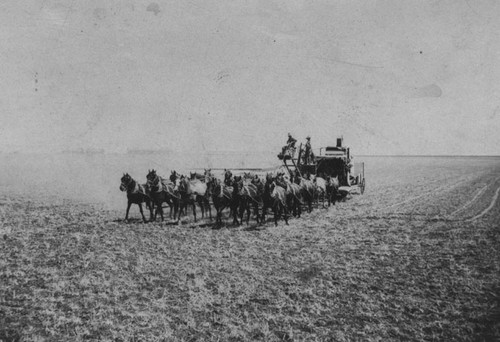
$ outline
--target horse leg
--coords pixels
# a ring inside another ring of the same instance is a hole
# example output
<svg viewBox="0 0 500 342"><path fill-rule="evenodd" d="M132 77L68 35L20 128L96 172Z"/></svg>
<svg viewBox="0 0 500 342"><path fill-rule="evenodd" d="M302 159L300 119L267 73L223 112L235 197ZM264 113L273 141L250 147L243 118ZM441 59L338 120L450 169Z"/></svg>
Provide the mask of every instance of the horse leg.
<svg viewBox="0 0 500 342"><path fill-rule="evenodd" d="M253 211L257 224L259 223L259 218L258 214L259 216L258 209L258 204L259 203L255 202L253 204L252 202Z"/></svg>
<svg viewBox="0 0 500 342"><path fill-rule="evenodd" d="M196 222L197 221L196 216L196 203L194 200L192 203L193 210L194 222ZM187 209L186 210L187 212Z"/></svg>
<svg viewBox="0 0 500 342"><path fill-rule="evenodd" d="M180 200L180 204L179 217L179 221L182 214L182 216L187 216L187 210L188 202L183 200Z"/></svg>
<svg viewBox="0 0 500 342"><path fill-rule="evenodd" d="M201 212L201 217L203 220L204 216L204 204L202 198L200 196L196 196L196 201L198 204L200 208Z"/></svg>
<svg viewBox="0 0 500 342"><path fill-rule="evenodd" d="M125 222L126 221L127 223L128 219L129 211L132 203L131 201L128 201L126 212Z"/></svg>
<svg viewBox="0 0 500 342"><path fill-rule="evenodd" d="M274 216L275 226L279 225L278 224L278 222L280 214L279 209L280 209L278 205L279 204L275 204L273 207Z"/></svg>
<svg viewBox="0 0 500 342"><path fill-rule="evenodd" d="M247 225L249 225L249 220L251 215L252 207L250 203L249 203L247 207ZM255 213L255 210L254 211Z"/></svg>
<svg viewBox="0 0 500 342"><path fill-rule="evenodd" d="M181 217L182 212L184 204L182 200L179 200L178 205L177 216L177 220L175 221L179 222ZM174 217L175 219L175 214Z"/></svg>
<svg viewBox="0 0 500 342"><path fill-rule="evenodd" d="M156 208L154 212L154 217L153 221L156 221L158 213L161 208L161 203L158 201L153 202L155 203Z"/></svg>
<svg viewBox="0 0 500 342"><path fill-rule="evenodd" d="M224 205L221 205L218 210L217 214L219 222L222 226L223 222L223 218L222 220L223 211L224 207L225 209Z"/></svg>
<svg viewBox="0 0 500 342"><path fill-rule="evenodd" d="M245 209L244 200L242 199L240 200L241 202L239 206L239 212L240 222L243 222L243 215L245 211Z"/></svg>
<svg viewBox="0 0 500 342"><path fill-rule="evenodd" d="M263 204L261 219L261 223L265 223L266 221L266 215L270 206L269 205L269 204L266 200Z"/></svg>
<svg viewBox="0 0 500 342"><path fill-rule="evenodd" d="M152 220L154 213L153 215L154 206L154 202L152 200L148 200L147 202L146 200L146 204L150 212L150 217L149 221L153 221Z"/></svg>
<svg viewBox="0 0 500 342"><path fill-rule="evenodd" d="M216 214L216 220L215 222L217 225L218 221L218 205L217 201L213 201L214 207L216 211L215 216Z"/></svg>
<svg viewBox="0 0 500 342"><path fill-rule="evenodd" d="M283 206L284 214L284 219L287 226L288 224L288 209L286 205Z"/></svg>
<svg viewBox="0 0 500 342"><path fill-rule="evenodd" d="M233 215L233 224L239 225L238 218L237 219L238 211L238 204L234 204L234 202L231 206Z"/></svg>
<svg viewBox="0 0 500 342"><path fill-rule="evenodd" d="M173 201L174 217L174 221L179 210L179 201L178 199L174 199Z"/></svg>
<svg viewBox="0 0 500 342"><path fill-rule="evenodd" d="M170 210L169 213L169 219L173 218L172 217L172 213L173 203L171 198L167 197L165 201L168 205Z"/></svg>
<svg viewBox="0 0 500 342"><path fill-rule="evenodd" d="M164 220L163 207L161 202L159 205L159 208L158 208L160 212L161 218L161 222L165 221Z"/></svg>
<svg viewBox="0 0 500 342"><path fill-rule="evenodd" d="M210 200L207 198L205 198L206 203L209 213L209 217L212 222L212 218L211 209Z"/></svg>
<svg viewBox="0 0 500 342"><path fill-rule="evenodd" d="M214 206L216 210L216 224L222 224L222 207L219 203L215 201L214 204Z"/></svg>
<svg viewBox="0 0 500 342"><path fill-rule="evenodd" d="M242 203L243 209L243 213L245 213L246 211L247 216L246 221L247 225L249 224L250 208L250 203L247 201L250 199L246 199L244 203ZM240 222L243 223L243 218L244 217L240 216Z"/></svg>
<svg viewBox="0 0 500 342"><path fill-rule="evenodd" d="M147 221L144 215L142 205L141 203L138 203L139 209L144 222L145 224Z"/></svg>

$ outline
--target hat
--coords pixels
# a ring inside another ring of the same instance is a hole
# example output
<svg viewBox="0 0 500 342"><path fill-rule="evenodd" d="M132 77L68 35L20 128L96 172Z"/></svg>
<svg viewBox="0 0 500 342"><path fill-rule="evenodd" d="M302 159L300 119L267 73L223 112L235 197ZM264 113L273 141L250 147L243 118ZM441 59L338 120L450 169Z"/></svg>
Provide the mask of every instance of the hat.
<svg viewBox="0 0 500 342"><path fill-rule="evenodd" d="M306 139L308 139L308 140L312 138L309 136L307 136Z"/></svg>

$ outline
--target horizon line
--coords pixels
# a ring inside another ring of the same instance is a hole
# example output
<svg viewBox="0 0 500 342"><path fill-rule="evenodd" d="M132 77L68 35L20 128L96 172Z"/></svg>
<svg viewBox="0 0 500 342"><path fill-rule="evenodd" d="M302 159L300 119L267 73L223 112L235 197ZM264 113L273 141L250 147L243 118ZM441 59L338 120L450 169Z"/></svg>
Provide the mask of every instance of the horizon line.
<svg viewBox="0 0 500 342"><path fill-rule="evenodd" d="M183 152L154 150L146 150L134 152L127 151L123 152L98 150L94 151L90 150L86 151L70 150L66 151L58 151L54 152L42 151L0 151L0 154L38 154L42 155L53 154L55 155L60 154L76 154L80 155L84 154L89 155L133 155L142 154L139 152L144 152L144 154L174 154L197 155L215 155L249 154L255 155L264 154L279 153L272 151L241 151L235 150L213 151ZM403 154L399 153L393 154L368 154L365 153L361 154L353 154L353 158L366 157L500 157L500 154Z"/></svg>

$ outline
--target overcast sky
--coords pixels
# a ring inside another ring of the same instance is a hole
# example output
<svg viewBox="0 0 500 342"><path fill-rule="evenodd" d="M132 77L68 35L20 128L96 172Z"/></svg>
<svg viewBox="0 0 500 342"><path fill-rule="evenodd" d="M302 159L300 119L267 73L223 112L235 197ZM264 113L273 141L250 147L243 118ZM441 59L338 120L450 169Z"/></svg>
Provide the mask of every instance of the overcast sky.
<svg viewBox="0 0 500 342"><path fill-rule="evenodd" d="M7 0L0 3L0 145L0 151L57 151L79 148L103 148L107 151L122 152L128 149L165 148L179 151L200 150L277 150L286 140L289 131L300 140L311 134L314 147L335 142L336 136L342 135L355 154L500 154L500 4L495 0L441 1L304 1L298 0L224 1L220 0L180 1L90 1L62 0L19 1Z"/></svg>

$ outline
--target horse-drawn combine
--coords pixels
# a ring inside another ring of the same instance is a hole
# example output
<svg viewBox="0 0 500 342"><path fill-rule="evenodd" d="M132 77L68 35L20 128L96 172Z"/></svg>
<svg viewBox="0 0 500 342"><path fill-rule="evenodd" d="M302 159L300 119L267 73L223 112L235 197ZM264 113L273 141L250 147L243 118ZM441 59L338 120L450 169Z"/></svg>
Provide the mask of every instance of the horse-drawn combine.
<svg viewBox="0 0 500 342"><path fill-rule="evenodd" d="M293 148L284 149L285 153L277 155L282 160L283 165L289 174L294 174L303 177L308 177L314 175L324 178L331 177L337 177L339 181L339 195L344 197L352 193L359 193L363 194L366 186L364 171L364 163L352 163L353 158L350 152L350 147L343 147L343 138L338 138L336 146L330 146L319 148L319 155L304 156L305 150L302 144L299 147L298 152Z"/></svg>
<svg viewBox="0 0 500 342"><path fill-rule="evenodd" d="M271 172L233 172L225 169L221 177L215 176L211 169L205 169L204 174L192 173L188 176L172 171L168 179L157 174L155 170L149 170L144 184L139 184L129 174L124 174L121 180L120 190L127 192L128 203L125 220L127 220L131 204L138 204L143 219L146 223L142 208L142 202L150 209L150 221L155 221L158 213L164 221L163 206L165 202L170 208L170 217L179 222L182 215L187 215L187 208L192 206L193 216L196 223L196 206L200 207L203 219L207 210L212 220L211 206L216 209L216 224L222 224L223 210L227 208L236 225L242 223L244 214L248 225L252 212L257 223L265 223L269 208L273 210L275 225L281 217L288 223L289 214L299 218L304 207L311 213L314 203L318 205L322 199L323 209L327 201L329 206L339 200L343 200L348 195L357 191L362 194L365 190L364 163L353 164L349 148L342 147L342 139L338 139L336 146L321 148L318 155L310 155L303 157L304 150L301 144L295 158L295 148L285 148L277 157L283 161L283 166Z"/></svg>

